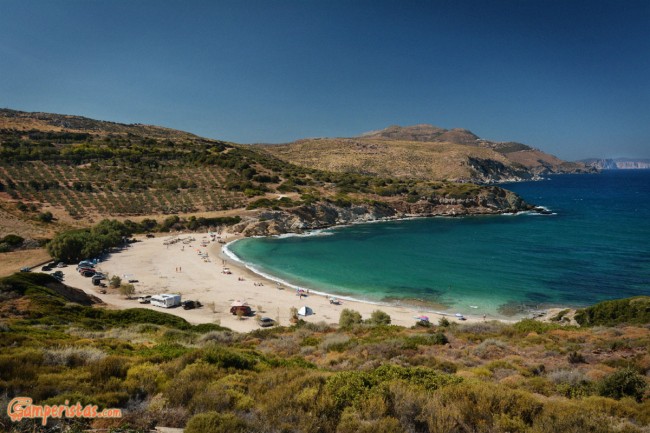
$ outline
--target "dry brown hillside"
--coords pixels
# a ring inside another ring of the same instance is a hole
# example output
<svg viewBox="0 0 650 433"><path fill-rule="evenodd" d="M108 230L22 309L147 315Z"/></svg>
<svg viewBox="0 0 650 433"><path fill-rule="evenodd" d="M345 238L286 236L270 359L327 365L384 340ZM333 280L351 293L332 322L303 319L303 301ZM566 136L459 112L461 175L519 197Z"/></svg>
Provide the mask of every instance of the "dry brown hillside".
<svg viewBox="0 0 650 433"><path fill-rule="evenodd" d="M389 177L406 177L433 180L461 180L480 179L487 182L488 177L482 175L473 165L477 165L481 161L490 161L495 171L499 169L504 178L524 174L524 170L513 165L506 157L491 149L474 147L446 142L430 142L374 139L370 138L355 138L353 139L325 139L301 140L287 145L269 146L267 150L277 157L291 162L295 164L327 171L370 174Z"/></svg>
<svg viewBox="0 0 650 433"><path fill-rule="evenodd" d="M298 140L292 143L266 147L267 151L284 160L307 167L338 172L362 173L382 176L405 177L435 180L448 180L482 182L529 179L542 174L589 171L582 163L568 163L534 148L516 142L494 142L482 139L468 130L459 128L448 130L430 125L420 124L407 127L391 126L382 130L369 132L355 138L317 139Z"/></svg>
<svg viewBox="0 0 650 433"><path fill-rule="evenodd" d="M126 136L131 135L144 136L155 139L186 140L195 140L200 138L191 133L158 126L139 124L123 124L114 122L97 120L79 116L38 112L25 112L7 109L0 109L0 128L4 129L28 131L32 130L46 132L65 132L90 133L97 136L118 135Z"/></svg>

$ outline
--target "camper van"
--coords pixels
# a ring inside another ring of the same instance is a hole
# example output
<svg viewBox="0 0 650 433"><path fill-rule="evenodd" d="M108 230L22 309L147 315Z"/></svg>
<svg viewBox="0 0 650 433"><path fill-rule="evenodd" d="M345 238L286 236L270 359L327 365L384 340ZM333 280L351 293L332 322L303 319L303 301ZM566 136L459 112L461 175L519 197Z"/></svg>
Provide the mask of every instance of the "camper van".
<svg viewBox="0 0 650 433"><path fill-rule="evenodd" d="M155 295L151 297L151 305L160 307L165 308L170 308L175 307L181 305L181 294L161 294L159 295Z"/></svg>

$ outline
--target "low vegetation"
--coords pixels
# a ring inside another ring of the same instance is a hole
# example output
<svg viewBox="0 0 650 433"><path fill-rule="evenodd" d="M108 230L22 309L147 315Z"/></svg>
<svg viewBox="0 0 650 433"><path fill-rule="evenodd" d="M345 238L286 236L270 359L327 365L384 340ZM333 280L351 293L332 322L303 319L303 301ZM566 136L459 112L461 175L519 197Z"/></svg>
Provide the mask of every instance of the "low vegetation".
<svg viewBox="0 0 650 433"><path fill-rule="evenodd" d="M650 426L650 404L647 372L650 368L650 330L647 325L580 328L527 321L512 325L496 322L405 328L388 325L389 317L379 310L366 319L352 309L341 312L341 327L298 321L295 326L264 329L240 335L215 325L192 326L179 317L146 309L115 311L93 306L91 299L43 274L16 274L0 280L0 392L3 408L13 396L28 395L38 404L59 404L65 400L123 409L122 419L49 421L48 428L121 428L124 432L147 431L157 425L184 427L189 433L281 431L304 432L533 432L647 432ZM0 429L4 431L44 431L37 420L12 423L2 411Z"/></svg>

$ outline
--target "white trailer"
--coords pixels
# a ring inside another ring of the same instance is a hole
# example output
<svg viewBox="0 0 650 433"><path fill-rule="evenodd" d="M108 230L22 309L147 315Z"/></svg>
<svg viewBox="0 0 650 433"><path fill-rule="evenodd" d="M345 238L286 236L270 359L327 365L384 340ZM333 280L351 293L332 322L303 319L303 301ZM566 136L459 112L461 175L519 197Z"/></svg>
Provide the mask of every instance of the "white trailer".
<svg viewBox="0 0 650 433"><path fill-rule="evenodd" d="M169 308L179 306L181 305L181 294L161 294L159 295L155 295L151 297L151 305L160 307L165 308Z"/></svg>

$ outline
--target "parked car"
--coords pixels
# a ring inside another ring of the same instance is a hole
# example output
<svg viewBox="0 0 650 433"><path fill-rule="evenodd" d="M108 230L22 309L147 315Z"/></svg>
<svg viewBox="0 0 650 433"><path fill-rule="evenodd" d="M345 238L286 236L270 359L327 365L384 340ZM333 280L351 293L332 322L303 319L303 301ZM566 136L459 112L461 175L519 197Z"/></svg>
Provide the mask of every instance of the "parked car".
<svg viewBox="0 0 650 433"><path fill-rule="evenodd" d="M59 262L56 267L58 268L62 268L67 266L67 264L63 262Z"/></svg>
<svg viewBox="0 0 650 433"><path fill-rule="evenodd" d="M142 304L150 303L151 299L151 295L143 295L138 297L138 302Z"/></svg>
<svg viewBox="0 0 650 433"><path fill-rule="evenodd" d="M20 270L20 272L31 272L31 268L29 267L22 267Z"/></svg>
<svg viewBox="0 0 650 433"><path fill-rule="evenodd" d="M268 317L262 317L259 321L259 326L264 327L270 327L275 325L275 320L272 319Z"/></svg>
<svg viewBox="0 0 650 433"><path fill-rule="evenodd" d="M63 277L63 272L61 271L56 271L51 274L55 277Z"/></svg>
<svg viewBox="0 0 650 433"><path fill-rule="evenodd" d="M182 305L183 309L187 310L196 308L196 305L195 301L189 300L185 301L183 301L181 305Z"/></svg>
<svg viewBox="0 0 650 433"><path fill-rule="evenodd" d="M50 265L44 265L46 266L42 266L41 271L46 272L50 271L52 269Z"/></svg>
<svg viewBox="0 0 650 433"><path fill-rule="evenodd" d="M93 270L85 269L80 272L82 276L87 277L92 277L95 273L95 271Z"/></svg>

